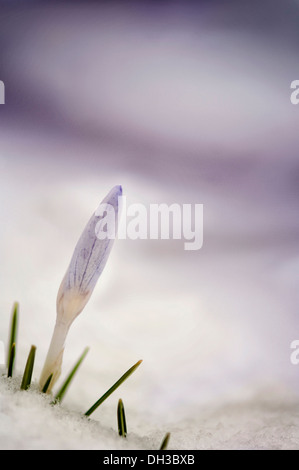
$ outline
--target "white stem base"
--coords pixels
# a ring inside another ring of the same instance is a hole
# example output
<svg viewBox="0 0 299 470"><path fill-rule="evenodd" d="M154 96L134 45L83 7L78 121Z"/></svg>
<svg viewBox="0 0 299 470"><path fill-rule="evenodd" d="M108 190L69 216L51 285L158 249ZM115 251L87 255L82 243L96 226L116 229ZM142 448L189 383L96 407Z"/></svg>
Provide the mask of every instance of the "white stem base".
<svg viewBox="0 0 299 470"><path fill-rule="evenodd" d="M70 326L70 324L60 323L62 322L56 322L51 341L45 362L41 375L39 383L40 389L41 391L52 373L52 377L46 393L50 393L55 383L59 377L61 372L61 367L66 337Z"/></svg>

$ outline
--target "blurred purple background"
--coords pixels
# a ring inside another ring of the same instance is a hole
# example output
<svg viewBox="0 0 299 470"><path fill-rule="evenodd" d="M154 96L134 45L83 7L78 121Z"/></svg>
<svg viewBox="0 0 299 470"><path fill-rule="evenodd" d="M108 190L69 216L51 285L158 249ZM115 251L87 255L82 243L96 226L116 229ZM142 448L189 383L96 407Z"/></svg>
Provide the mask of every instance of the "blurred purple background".
<svg viewBox="0 0 299 470"><path fill-rule="evenodd" d="M299 338L298 319L299 152L299 107L290 103L290 82L299 78L299 2L277 1L180 2L1 2L0 31L1 58L0 79L5 82L6 104L0 107L0 133L1 307L0 334L5 338L12 301L20 300L22 316L18 361L21 367L31 342L37 345L37 368L42 366L54 324L56 293L81 230L99 202L114 184L121 184L130 202L204 203L204 246L199 252L185 252L181 241L118 241L103 277L86 311L74 324L66 349L66 371L87 344L92 348L81 373L83 379L68 396L74 406L92 402L99 378L103 387L137 360L144 358L143 370L128 386L128 406L150 402L154 412L182 410L214 398L240 399L265 391L265 396L298 393L299 366L290 365L290 342Z"/></svg>

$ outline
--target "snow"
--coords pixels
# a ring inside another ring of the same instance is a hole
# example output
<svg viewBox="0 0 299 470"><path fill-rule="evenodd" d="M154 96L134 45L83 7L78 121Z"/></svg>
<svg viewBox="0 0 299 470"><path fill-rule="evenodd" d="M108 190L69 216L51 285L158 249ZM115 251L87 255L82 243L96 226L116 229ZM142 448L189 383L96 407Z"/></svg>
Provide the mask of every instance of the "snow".
<svg viewBox="0 0 299 470"><path fill-rule="evenodd" d="M286 35L276 28L261 32L225 27L231 13L220 10L215 24L206 8L195 24L185 16L181 28L175 15L167 22L167 14L152 24L146 16L120 11L117 24L108 6L98 18L91 9L56 7L49 16L47 8L11 13L1 31L7 41L3 59L11 86L10 106L1 108L0 147L0 242L0 338L6 345L12 302L20 301L15 378L0 378L0 449L158 449L166 432L171 432L169 449L298 449L299 367L290 363L291 345L298 333L298 109L290 104L288 86L297 73L297 57L291 22ZM76 243L91 214L112 187L121 184L128 203L204 203L204 245L198 252L185 252L182 240L117 240L104 271L86 308L72 324L66 343L62 374L59 385L87 345L90 349L61 405L51 406L50 398L38 392L37 385L54 327L56 295ZM83 413L132 365L142 358L141 367L87 420ZM26 392L18 389L31 343L37 346L32 388ZM124 400L129 436L124 440L117 435L116 410L119 397ZM82 23L86 29L85 42L78 32ZM215 98L214 89L222 90L221 100ZM75 43L81 62L72 53ZM275 24L275 8L271 8L271 20Z"/></svg>
<svg viewBox="0 0 299 470"><path fill-rule="evenodd" d="M0 412L1 422L0 435L1 449L28 450L55 450L59 449L90 450L158 450L164 437L158 423L152 423L147 414L133 418L134 426L125 439L117 434L117 423L112 420L110 424L84 416L84 413L76 412L60 404L51 404L52 396L40 393L35 382L28 391L20 390L21 376L7 378L3 371L0 381ZM272 400L265 401L263 397L255 397L254 400L203 407L197 411L197 415L178 422L170 423L171 435L168 450L251 449L267 449L271 450L282 449L297 449L299 435L298 424L299 420L298 401Z"/></svg>
<svg viewBox="0 0 299 470"><path fill-rule="evenodd" d="M29 156L24 161L25 167L31 161L32 174L27 176L27 183L33 190L25 189L21 182L24 169L22 162L6 161L6 179L17 183L2 189L12 207L10 226L2 245L2 260L6 270L1 272L2 298L1 337L7 338L12 302L20 301L20 323L18 331L16 365L17 379L1 378L1 448L26 449L158 449L166 432L172 432L168 449L261 448L298 448L298 369L290 363L290 344L296 335L296 307L294 300L296 263L289 242L281 254L275 243L265 250L264 245L227 250L197 254L199 260L194 265L192 256L187 258L182 246L171 247L171 242L161 241L150 246L144 241L117 240L107 265L88 305L71 327L66 344L61 382L87 345L90 349L61 405L53 408L47 398L38 393L36 386L48 348L55 319L55 301L59 285L75 243L93 208L105 193L91 177L83 178L87 183L77 189L73 174L67 181L67 169L62 172L61 162L30 160ZM130 378L87 420L81 416L125 371L139 359L144 361ZM37 346L33 390L19 392L17 388L31 343ZM123 440L117 435L116 408L119 397L124 401L128 425L128 438ZM51 190L51 177L47 186L44 179L59 164L63 187L56 181L54 199ZM131 180L124 186L128 194L140 184ZM152 190L144 184L143 195ZM109 174L103 181L113 180Z"/></svg>
<svg viewBox="0 0 299 470"><path fill-rule="evenodd" d="M1 417L2 421L1 430L1 449L110 449L125 449L131 445L136 449L141 449L143 443L141 439L133 435L128 444L118 437L116 430L104 426L98 421L92 420L79 413L67 409L58 404L51 405L52 397L48 395L40 393L36 384L32 384L31 389L26 391L20 390L20 377L9 379L1 377ZM26 440L23 439L26 434Z"/></svg>

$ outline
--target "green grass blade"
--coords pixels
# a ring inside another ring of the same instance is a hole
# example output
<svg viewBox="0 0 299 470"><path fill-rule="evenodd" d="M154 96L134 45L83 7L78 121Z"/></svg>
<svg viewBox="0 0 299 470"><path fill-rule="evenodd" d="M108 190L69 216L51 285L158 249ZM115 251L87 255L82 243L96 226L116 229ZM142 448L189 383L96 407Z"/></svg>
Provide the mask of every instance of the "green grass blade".
<svg viewBox="0 0 299 470"><path fill-rule="evenodd" d="M167 448L170 437L170 433L166 433L166 434L163 440L161 445L160 450L166 450Z"/></svg>
<svg viewBox="0 0 299 470"><path fill-rule="evenodd" d="M33 370L35 357L36 347L32 345L28 356L23 376L21 386L20 388L23 390L27 390L31 383L32 374Z"/></svg>
<svg viewBox="0 0 299 470"><path fill-rule="evenodd" d="M13 368L15 356L15 343L13 343L11 349L9 356L9 360L8 369L7 377L12 377L13 372Z"/></svg>
<svg viewBox="0 0 299 470"><path fill-rule="evenodd" d="M118 427L119 435L123 437L126 437L127 433L127 428L126 423L125 412L123 402L120 398L119 400L117 410L117 415Z"/></svg>
<svg viewBox="0 0 299 470"><path fill-rule="evenodd" d="M134 372L140 364L141 364L142 360L140 360L127 371L101 398L85 413L86 416L90 416L113 392Z"/></svg>
<svg viewBox="0 0 299 470"><path fill-rule="evenodd" d="M11 363L12 364L13 364L13 360L11 357L12 352L15 355L15 347L13 351L12 351L12 347L15 342L16 345L17 328L18 324L19 310L19 306L18 302L14 302L11 318L11 321L9 339L8 343L7 364L7 369ZM13 369L13 365L11 371L11 375L12 377Z"/></svg>
<svg viewBox="0 0 299 470"><path fill-rule="evenodd" d="M42 390L43 393L46 393L47 391L53 376L53 374L50 374L50 375L46 382L45 383L45 384Z"/></svg>
<svg viewBox="0 0 299 470"><path fill-rule="evenodd" d="M58 392L55 397L55 401L61 401L67 390L77 370L84 359L89 350L88 346L87 348L85 348L82 354L78 360L63 384Z"/></svg>

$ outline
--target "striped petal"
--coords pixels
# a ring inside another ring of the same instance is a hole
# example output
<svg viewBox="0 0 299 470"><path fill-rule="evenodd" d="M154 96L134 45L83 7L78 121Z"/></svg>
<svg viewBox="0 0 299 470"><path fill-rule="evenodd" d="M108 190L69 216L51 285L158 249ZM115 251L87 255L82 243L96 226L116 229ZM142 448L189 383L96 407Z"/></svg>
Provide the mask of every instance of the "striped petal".
<svg viewBox="0 0 299 470"><path fill-rule="evenodd" d="M48 394L60 375L62 361L65 342L68 331L71 324L76 317L83 309L88 301L105 266L109 256L117 232L119 211L119 199L122 194L122 190L121 186L115 186L104 199L90 219L85 228L76 246L68 268L60 286L57 297L57 313L56 322L49 349L40 380L41 391L51 374L53 376L47 389Z"/></svg>

